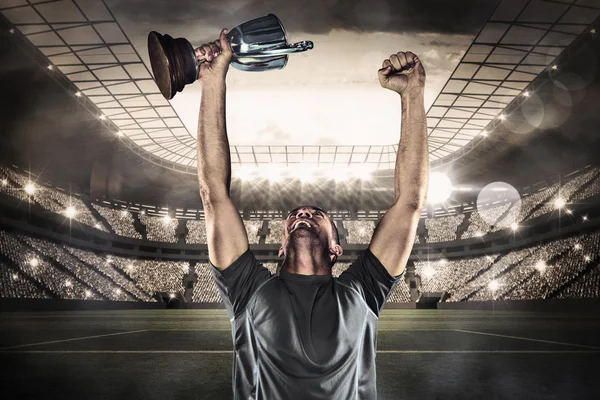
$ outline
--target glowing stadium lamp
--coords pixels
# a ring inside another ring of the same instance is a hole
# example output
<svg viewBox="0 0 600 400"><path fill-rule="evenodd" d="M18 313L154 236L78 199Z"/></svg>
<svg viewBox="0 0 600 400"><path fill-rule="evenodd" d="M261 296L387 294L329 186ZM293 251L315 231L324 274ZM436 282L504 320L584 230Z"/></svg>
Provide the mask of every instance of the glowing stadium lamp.
<svg viewBox="0 0 600 400"><path fill-rule="evenodd" d="M76 97L82 97L82 93L81 91L77 91L75 94Z"/></svg>
<svg viewBox="0 0 600 400"><path fill-rule="evenodd" d="M583 221L588 221L588 217L586 216L584 216L582 217Z"/></svg>
<svg viewBox="0 0 600 400"><path fill-rule="evenodd" d="M15 33L15 29L14 28L10 28L9 32L10 34L14 34ZM594 33L596 32L591 32Z"/></svg>
<svg viewBox="0 0 600 400"><path fill-rule="evenodd" d="M28 183L25 187L24 189L27 194L32 195L35 191L36 189L34 184L30 183Z"/></svg>
<svg viewBox="0 0 600 400"><path fill-rule="evenodd" d="M2 186L7 186L8 184L8 183L7 179L2 179Z"/></svg>
<svg viewBox="0 0 600 400"><path fill-rule="evenodd" d="M118 137L122 137L124 136L123 132L119 130L119 131L116 132L116 134Z"/></svg>
<svg viewBox="0 0 600 400"><path fill-rule="evenodd" d="M281 168L273 166L274 167L267 167L263 168L263 176L265 176L270 182L274 183L282 181L283 177L282 176L282 172Z"/></svg>
<svg viewBox="0 0 600 400"><path fill-rule="evenodd" d="M512 223L511 225L511 229L514 231L518 230L519 226L517 223Z"/></svg>
<svg viewBox="0 0 600 400"><path fill-rule="evenodd" d="M490 290L495 291L499 289L500 285L498 281L497 280L493 280L489 282L488 286Z"/></svg>
<svg viewBox="0 0 600 400"><path fill-rule="evenodd" d="M71 219L75 217L77 213L77 211L74 206L69 206L65 211L65 216L66 214L67 218Z"/></svg>
<svg viewBox="0 0 600 400"><path fill-rule="evenodd" d="M309 182L313 181L315 177L314 172L314 168L308 165L300 164L298 164L294 169L293 173L295 177L299 179L303 182Z"/></svg>
<svg viewBox="0 0 600 400"><path fill-rule="evenodd" d="M255 171L255 167L253 166L244 165L239 168L236 173L236 174L240 180L244 181L248 181L253 178L252 177Z"/></svg>
<svg viewBox="0 0 600 400"><path fill-rule="evenodd" d="M121 289L117 289L119 288L115 289L115 293L117 294L121 294Z"/></svg>
<svg viewBox="0 0 600 400"><path fill-rule="evenodd" d="M65 286L67 287L71 287L72 285L71 281L67 280L65 282Z"/></svg>
<svg viewBox="0 0 600 400"><path fill-rule="evenodd" d="M435 274L435 271L433 267L432 268L429 264L424 268L423 273L424 277L429 279L430 278Z"/></svg>
<svg viewBox="0 0 600 400"><path fill-rule="evenodd" d="M132 264L128 264L126 268L130 271L134 269L134 265Z"/></svg>
<svg viewBox="0 0 600 400"><path fill-rule="evenodd" d="M483 232L478 231L478 232L475 233L475 236L478 237L482 237L484 235Z"/></svg>
<svg viewBox="0 0 600 400"><path fill-rule="evenodd" d="M165 215L163 218L163 222L166 224L170 223L172 220L172 219L169 215Z"/></svg>
<svg viewBox="0 0 600 400"><path fill-rule="evenodd" d="M48 65L47 68L48 70L52 71L53 70L53 66L52 65Z"/></svg>
<svg viewBox="0 0 600 400"><path fill-rule="evenodd" d="M587 254L584 258L584 259L586 262L590 262L591 261L591 257L588 255Z"/></svg>
<svg viewBox="0 0 600 400"><path fill-rule="evenodd" d="M433 204L443 203L445 201L449 198L453 190L452 183L449 177L442 173L436 172L430 173L429 186L427 198L428 203Z"/></svg>
<svg viewBox="0 0 600 400"><path fill-rule="evenodd" d="M581 249L581 245L578 243L577 243L574 245L574 249L577 250Z"/></svg>
<svg viewBox="0 0 600 400"><path fill-rule="evenodd" d="M547 265L543 260L539 260L534 266L534 268L538 270L538 271L542 273L547 269Z"/></svg>
<svg viewBox="0 0 600 400"><path fill-rule="evenodd" d="M355 171L355 174L360 180L365 181L372 179L372 174L374 170L373 166L369 165L362 165L358 167L357 167Z"/></svg>
<svg viewBox="0 0 600 400"><path fill-rule="evenodd" d="M29 262L32 267L37 267L39 265L39 261L35 258L32 258Z"/></svg>
<svg viewBox="0 0 600 400"><path fill-rule="evenodd" d="M562 198L560 197L555 200L554 204L557 209L561 209L566 205L566 201Z"/></svg>
<svg viewBox="0 0 600 400"><path fill-rule="evenodd" d="M558 68L558 66L557 65L553 65L552 68L552 70L557 70Z"/></svg>
<svg viewBox="0 0 600 400"><path fill-rule="evenodd" d="M481 133L481 136L485 138L486 137L488 136L488 132L485 130L484 129Z"/></svg>
<svg viewBox="0 0 600 400"><path fill-rule="evenodd" d="M12 276L13 280L17 280L18 279L18 275L17 274L13 274Z"/></svg>
<svg viewBox="0 0 600 400"><path fill-rule="evenodd" d="M501 114L497 117L501 120L504 121L506 118L507 117L503 114Z"/></svg>
<svg viewBox="0 0 600 400"><path fill-rule="evenodd" d="M85 290L85 296L87 297L91 296L91 291L87 290Z"/></svg>
<svg viewBox="0 0 600 400"><path fill-rule="evenodd" d="M174 293L170 293L169 298L170 296L170 300L171 299L175 298L175 294Z"/></svg>
<svg viewBox="0 0 600 400"><path fill-rule="evenodd" d="M101 227L102 226L98 223L97 223L93 226L97 229L100 229Z"/></svg>
<svg viewBox="0 0 600 400"><path fill-rule="evenodd" d="M128 213L127 210L122 210L121 213L122 216L125 217L126 217Z"/></svg>

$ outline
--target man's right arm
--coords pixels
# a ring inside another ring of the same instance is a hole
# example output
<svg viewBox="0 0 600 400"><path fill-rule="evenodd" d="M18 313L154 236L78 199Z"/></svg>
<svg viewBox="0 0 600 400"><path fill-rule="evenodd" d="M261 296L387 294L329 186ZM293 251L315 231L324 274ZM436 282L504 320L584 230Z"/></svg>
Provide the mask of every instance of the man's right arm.
<svg viewBox="0 0 600 400"><path fill-rule="evenodd" d="M243 254L249 248L247 234L237 208L233 203L229 195L231 176L231 166L229 144L226 131L225 114L226 74L231 58L231 49L224 32L222 31L218 47L215 43L201 48L210 55L209 62L200 65L199 79L202 85L202 91L197 141L198 149L197 155L199 186L205 214L209 255L210 262L220 271L224 270Z"/></svg>

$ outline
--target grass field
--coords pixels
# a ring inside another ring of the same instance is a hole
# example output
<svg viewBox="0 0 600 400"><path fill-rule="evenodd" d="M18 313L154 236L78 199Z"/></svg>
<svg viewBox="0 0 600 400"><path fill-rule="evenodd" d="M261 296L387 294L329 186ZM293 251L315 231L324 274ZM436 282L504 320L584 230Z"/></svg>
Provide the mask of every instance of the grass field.
<svg viewBox="0 0 600 400"><path fill-rule="evenodd" d="M232 347L230 326L226 311L222 310L158 310L0 313L0 352L2 371L0 379L4 398L70 399L232 399L231 381ZM430 310L390 310L383 311L379 324L377 363L377 385L380 399L593 399L600 394L600 313L592 314Z"/></svg>

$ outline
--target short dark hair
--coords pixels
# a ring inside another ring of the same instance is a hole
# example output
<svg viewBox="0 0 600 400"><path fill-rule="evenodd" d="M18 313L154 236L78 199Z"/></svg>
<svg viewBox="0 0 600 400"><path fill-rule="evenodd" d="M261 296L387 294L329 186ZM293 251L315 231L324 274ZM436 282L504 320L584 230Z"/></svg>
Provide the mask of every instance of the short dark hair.
<svg viewBox="0 0 600 400"><path fill-rule="evenodd" d="M298 210L301 208L306 207L314 209L322 212L328 215L329 216L328 212L321 208L316 206L308 205L310 206L301 206L289 211L286 218L290 216L289 215ZM338 230L336 225L331 217L329 217L334 234L334 237L337 244L340 244L340 242Z"/></svg>

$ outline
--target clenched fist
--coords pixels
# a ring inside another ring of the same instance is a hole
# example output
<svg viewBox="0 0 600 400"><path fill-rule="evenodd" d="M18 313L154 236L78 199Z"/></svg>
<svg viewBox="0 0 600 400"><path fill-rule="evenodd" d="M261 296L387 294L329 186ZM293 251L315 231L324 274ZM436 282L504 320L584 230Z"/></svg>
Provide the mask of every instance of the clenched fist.
<svg viewBox="0 0 600 400"><path fill-rule="evenodd" d="M399 52L392 55L387 59L383 61L382 67L378 72L379 80L382 87L399 93L401 96L415 90L423 90L426 76L424 68L416 55L411 52Z"/></svg>
<svg viewBox="0 0 600 400"><path fill-rule="evenodd" d="M196 49L195 50L197 58L206 60L199 64L199 70L198 79L203 83L212 79L224 79L227 73L233 55L231 45L228 37L227 36L227 29L222 29L219 40L205 44Z"/></svg>

